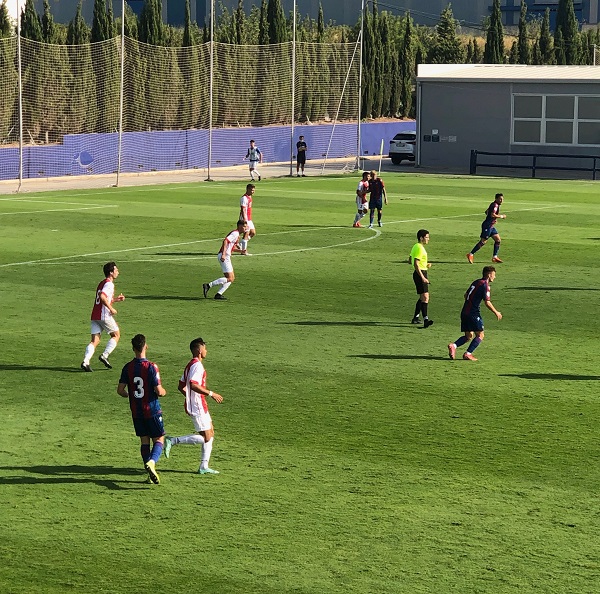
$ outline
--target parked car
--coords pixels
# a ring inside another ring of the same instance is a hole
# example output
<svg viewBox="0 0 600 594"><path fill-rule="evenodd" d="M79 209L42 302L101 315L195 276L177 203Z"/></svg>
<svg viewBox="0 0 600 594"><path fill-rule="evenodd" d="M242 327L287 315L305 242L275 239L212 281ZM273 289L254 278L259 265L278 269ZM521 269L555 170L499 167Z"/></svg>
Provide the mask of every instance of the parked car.
<svg viewBox="0 0 600 594"><path fill-rule="evenodd" d="M404 160L415 161L416 131L404 131L395 135L393 139L390 141L389 152L389 156L393 164L398 165Z"/></svg>

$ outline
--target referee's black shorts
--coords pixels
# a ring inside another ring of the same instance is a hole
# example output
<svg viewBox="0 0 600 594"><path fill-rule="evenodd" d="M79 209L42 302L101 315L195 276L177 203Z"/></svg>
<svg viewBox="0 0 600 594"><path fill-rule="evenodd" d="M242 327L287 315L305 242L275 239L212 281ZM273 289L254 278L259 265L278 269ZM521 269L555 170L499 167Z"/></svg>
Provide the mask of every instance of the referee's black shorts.
<svg viewBox="0 0 600 594"><path fill-rule="evenodd" d="M421 295L429 292L429 284L423 282L421 275L415 270L413 273L413 279L416 289L417 294ZM421 272L424 277L428 278L427 270L422 270Z"/></svg>

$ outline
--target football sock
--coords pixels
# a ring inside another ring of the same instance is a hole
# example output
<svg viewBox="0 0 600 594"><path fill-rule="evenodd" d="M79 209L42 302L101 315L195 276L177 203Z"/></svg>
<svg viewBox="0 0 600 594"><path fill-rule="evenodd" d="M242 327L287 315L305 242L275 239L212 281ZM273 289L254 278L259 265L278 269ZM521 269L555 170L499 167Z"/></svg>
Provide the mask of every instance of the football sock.
<svg viewBox="0 0 600 594"><path fill-rule="evenodd" d="M247 247L248 240L243 239L241 240L240 241L240 247L242 251L244 251L248 248Z"/></svg>
<svg viewBox="0 0 600 594"><path fill-rule="evenodd" d="M358 213L355 215L354 224L355 224L359 221L360 217L360 213Z"/></svg>
<svg viewBox="0 0 600 594"><path fill-rule="evenodd" d="M471 342L467 350L467 352L471 353L479 346L482 341L482 339L478 337L475 337Z"/></svg>
<svg viewBox="0 0 600 594"><path fill-rule="evenodd" d="M223 284L227 283L227 279L224 277L222 277L210 282L209 285L211 288L218 285L225 285Z"/></svg>
<svg viewBox="0 0 600 594"><path fill-rule="evenodd" d="M221 295L228 289L231 284L231 282L225 282L222 287L218 292L218 294L222 294Z"/></svg>
<svg viewBox="0 0 600 594"><path fill-rule="evenodd" d="M458 347L459 347L465 344L469 339L465 336L464 335L462 336L454 342L455 346Z"/></svg>
<svg viewBox="0 0 600 594"><path fill-rule="evenodd" d="M481 242L478 242L473 248L470 253L473 254L475 254L482 246Z"/></svg>
<svg viewBox="0 0 600 594"><path fill-rule="evenodd" d="M150 458L150 445L148 444L141 444L140 451L143 462L146 463Z"/></svg>
<svg viewBox="0 0 600 594"><path fill-rule="evenodd" d="M497 256L500 248L500 242L496 242L494 243L493 256L495 257Z"/></svg>
<svg viewBox="0 0 600 594"><path fill-rule="evenodd" d="M103 356L107 359L112 352L113 352L117 345L117 340L113 338L111 338L108 342L104 351Z"/></svg>
<svg viewBox="0 0 600 594"><path fill-rule="evenodd" d="M205 443L202 450L202 454L200 468L204 469L208 468L209 461L211 455L214 438L211 439Z"/></svg>
<svg viewBox="0 0 600 594"><path fill-rule="evenodd" d="M423 317L424 319L428 319L428 303L426 302L422 302L421 306L422 314L423 312Z"/></svg>
<svg viewBox="0 0 600 594"><path fill-rule="evenodd" d="M179 437L171 438L173 444L196 445L202 445L204 442L204 436L197 434L192 434L188 435Z"/></svg>
<svg viewBox="0 0 600 594"><path fill-rule="evenodd" d="M380 223L382 219L382 212L380 211L378 211L378 223Z"/></svg>
<svg viewBox="0 0 600 594"><path fill-rule="evenodd" d="M421 311L421 300L419 299L416 304L414 318L418 318Z"/></svg>
<svg viewBox="0 0 600 594"><path fill-rule="evenodd" d="M163 450L163 444L160 442L155 442L153 445L150 457L150 459L154 460L156 464L159 460Z"/></svg>
<svg viewBox="0 0 600 594"><path fill-rule="evenodd" d="M375 213L371 212L370 217L370 225L373 225L374 221L374 214Z"/></svg>
<svg viewBox="0 0 600 594"><path fill-rule="evenodd" d="M89 365L90 362L93 355L95 351L95 346L91 343L89 343L86 348L84 356L84 364Z"/></svg>

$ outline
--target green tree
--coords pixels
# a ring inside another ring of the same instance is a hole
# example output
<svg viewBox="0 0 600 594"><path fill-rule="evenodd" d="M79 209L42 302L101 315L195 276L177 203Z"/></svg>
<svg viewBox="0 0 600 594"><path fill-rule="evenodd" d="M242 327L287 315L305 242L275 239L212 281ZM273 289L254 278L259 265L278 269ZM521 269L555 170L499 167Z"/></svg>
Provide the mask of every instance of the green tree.
<svg viewBox="0 0 600 594"><path fill-rule="evenodd" d="M550 9L547 7L544 14L541 27L539 41L539 46L541 57L541 64L547 65L551 65L556 63L553 40L550 30Z"/></svg>
<svg viewBox="0 0 600 594"><path fill-rule="evenodd" d="M433 43L429 50L428 59L433 63L462 63L465 59L465 51L463 46L457 35L457 30L458 24L453 15L452 9L450 4L443 10L440 16L440 20L437 25Z"/></svg>
<svg viewBox="0 0 600 594"><path fill-rule="evenodd" d="M34 0L26 0L25 5L21 13L21 36L34 41L43 42L43 33L40 18L35 8Z"/></svg>
<svg viewBox="0 0 600 594"><path fill-rule="evenodd" d="M269 44L269 26L268 9L267 0L261 0L260 15L259 27L258 44L261 45L265 45Z"/></svg>
<svg viewBox="0 0 600 594"><path fill-rule="evenodd" d="M579 30L574 8L573 0L559 0L554 38L557 55L556 54L557 63L562 64L574 65L579 63ZM561 44L558 44L559 34L561 38Z"/></svg>
<svg viewBox="0 0 600 594"><path fill-rule="evenodd" d="M139 20L138 29L139 40L150 45L159 46L164 45L164 24L162 20L162 4L161 0L145 0L142 9ZM97 2L102 0L96 0Z"/></svg>
<svg viewBox="0 0 600 594"><path fill-rule="evenodd" d="M243 4L243 0L238 0L238 4L237 8L235 12L235 23L234 42L239 45L247 44L245 31L246 23L246 18Z"/></svg>
<svg viewBox="0 0 600 594"><path fill-rule="evenodd" d="M401 43L401 48L399 54L400 80L400 115L407 118L410 113L412 105L412 96L413 76L416 68L414 46L414 28L412 18L408 11L405 18L404 34Z"/></svg>
<svg viewBox="0 0 600 594"><path fill-rule="evenodd" d="M107 40L111 38L106 7L105 0L94 0L93 18L92 22L91 37L92 44L93 43Z"/></svg>
<svg viewBox="0 0 600 594"><path fill-rule="evenodd" d="M518 43L517 41L513 41L511 45L511 48L508 57L508 63L511 64L518 64L519 62L519 58Z"/></svg>
<svg viewBox="0 0 600 594"><path fill-rule="evenodd" d="M195 40L192 33L191 11L190 8L190 0L186 0L185 7L185 20L184 27L183 40L182 45L185 47L191 47L195 45Z"/></svg>
<svg viewBox="0 0 600 594"><path fill-rule="evenodd" d="M473 39L473 52L472 63L477 64L481 63L483 59L483 52L476 39Z"/></svg>
<svg viewBox="0 0 600 594"><path fill-rule="evenodd" d="M43 5L43 13L41 21L42 27L42 32L44 41L49 44L53 44L57 42L57 35L56 26L54 22L53 17L50 10L50 6L48 0L44 0Z"/></svg>
<svg viewBox="0 0 600 594"><path fill-rule="evenodd" d="M501 15L500 4L500 0L494 0L493 4L491 17L488 25L485 48L483 58L483 62L489 64L499 64L504 63L504 36Z"/></svg>
<svg viewBox="0 0 600 594"><path fill-rule="evenodd" d="M519 64L531 64L531 49L528 38L527 13L527 5L525 0L521 0L520 15L518 31L517 59Z"/></svg>
<svg viewBox="0 0 600 594"><path fill-rule="evenodd" d="M380 117L383 103L384 87L385 57L384 57L382 41L382 29L384 17L379 14L377 0L373 0L372 30L371 41L371 46L372 50L370 58L369 68L372 74L371 83L373 88L372 95L372 117Z"/></svg>
<svg viewBox="0 0 600 594"><path fill-rule="evenodd" d="M82 16L82 0L79 0L76 11L75 17L69 22L67 32L67 39L66 41L67 45L81 45L89 43L90 37L90 30Z"/></svg>
<svg viewBox="0 0 600 594"><path fill-rule="evenodd" d="M323 10L321 2L319 5L319 9L317 23L317 40L316 38L317 43L323 43L325 39L325 27Z"/></svg>
<svg viewBox="0 0 600 594"><path fill-rule="evenodd" d="M12 36L12 26L8 9L7 4L7 0L3 0L0 4L0 38L6 38Z"/></svg>
<svg viewBox="0 0 600 594"><path fill-rule="evenodd" d="M534 65L542 65L542 57L540 49L539 41L537 38L534 42L532 49L532 59L531 63Z"/></svg>
<svg viewBox="0 0 600 594"><path fill-rule="evenodd" d="M288 39L286 21L283 7L280 0L268 0L267 9L269 44L277 44L286 42Z"/></svg>

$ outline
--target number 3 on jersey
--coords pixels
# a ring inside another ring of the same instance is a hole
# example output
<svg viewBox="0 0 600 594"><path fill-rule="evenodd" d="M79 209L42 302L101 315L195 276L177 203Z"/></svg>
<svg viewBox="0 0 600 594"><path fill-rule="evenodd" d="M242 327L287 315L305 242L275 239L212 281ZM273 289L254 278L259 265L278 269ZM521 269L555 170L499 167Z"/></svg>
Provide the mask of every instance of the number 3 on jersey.
<svg viewBox="0 0 600 594"><path fill-rule="evenodd" d="M144 382L142 378L138 376L137 376L133 378L133 382L135 383L136 387L136 389L134 393L134 397L140 399L144 397Z"/></svg>

